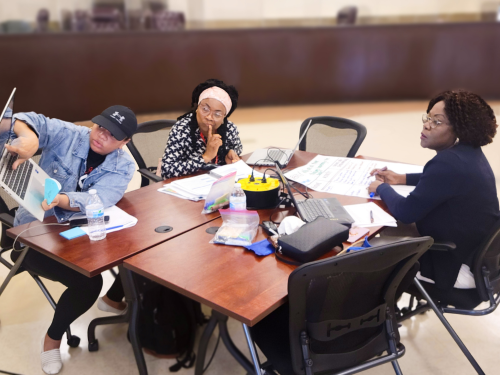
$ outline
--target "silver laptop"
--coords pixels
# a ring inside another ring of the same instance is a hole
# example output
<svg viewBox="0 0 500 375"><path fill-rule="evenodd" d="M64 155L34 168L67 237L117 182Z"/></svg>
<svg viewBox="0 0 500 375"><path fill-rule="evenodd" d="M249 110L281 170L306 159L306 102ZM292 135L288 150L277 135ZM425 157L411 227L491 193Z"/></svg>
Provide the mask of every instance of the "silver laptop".
<svg viewBox="0 0 500 375"><path fill-rule="evenodd" d="M10 154L4 146L11 143L10 135L14 125L13 112L14 96L17 89L14 89L2 113L0 124L0 186L18 203L30 212L36 219L43 221L45 212L41 205L44 199L44 192L45 180L50 177L32 160L30 159L21 164L14 172L12 166L19 156Z"/></svg>
<svg viewBox="0 0 500 375"><path fill-rule="evenodd" d="M308 130L311 125L312 119L311 119L307 127L298 141L294 149L282 149L278 148L260 149L254 151L247 161L246 163L251 165L274 166L277 162L282 169L287 166L292 157L294 153L297 149L300 143L306 134Z"/></svg>

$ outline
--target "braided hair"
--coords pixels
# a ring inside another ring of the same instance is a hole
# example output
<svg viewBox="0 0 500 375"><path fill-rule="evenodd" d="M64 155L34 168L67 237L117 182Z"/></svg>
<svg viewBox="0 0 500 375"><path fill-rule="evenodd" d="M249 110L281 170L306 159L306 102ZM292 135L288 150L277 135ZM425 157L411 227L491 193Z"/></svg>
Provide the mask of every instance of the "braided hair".
<svg viewBox="0 0 500 375"><path fill-rule="evenodd" d="M461 143L472 145L474 147L484 146L492 142L498 127L495 116L492 109L479 95L463 90L455 90L451 91L446 91L439 94L430 100L427 110L428 114L436 103L443 101L445 105L444 110L454 131Z"/></svg>
<svg viewBox="0 0 500 375"><path fill-rule="evenodd" d="M228 124L227 118L232 114L237 107L238 103L238 92L234 86L225 84L223 81L216 79L208 79L208 80L196 86L192 93L191 106L191 110L187 113L179 117L178 120L186 116L187 114L192 113L192 119L190 123L190 133L193 144L197 142L196 130L198 129L198 125L195 112L198 107L199 98L202 92L211 87L217 86L225 91L229 96L232 103L230 111L228 112L221 125L217 130L217 134L221 135L222 145L219 149L217 155L220 160L224 160L227 153L225 149L226 141L226 136Z"/></svg>

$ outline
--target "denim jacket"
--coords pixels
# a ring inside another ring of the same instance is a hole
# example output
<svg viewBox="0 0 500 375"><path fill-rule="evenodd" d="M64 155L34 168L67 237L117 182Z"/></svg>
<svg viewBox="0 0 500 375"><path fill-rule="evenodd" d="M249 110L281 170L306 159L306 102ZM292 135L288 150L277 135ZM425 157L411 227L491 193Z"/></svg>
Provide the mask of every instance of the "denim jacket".
<svg viewBox="0 0 500 375"><path fill-rule="evenodd" d="M55 207L45 213L45 218L55 215L59 222L67 221L76 214L85 213L85 207L86 201L89 196L88 190L95 188L105 208L116 204L122 197L135 171L135 164L130 155L120 149L115 150L106 156L104 162L90 173L84 183L81 192L76 192L78 180L83 175L86 168L86 161L90 145L89 136L91 129L30 112L14 114L14 118L22 121L29 125L36 133L39 139L39 147L43 150L39 165L50 177L56 179L62 186L60 193L69 197L71 207L78 207L81 212L64 210L59 207ZM16 213L15 226L37 220L25 209L20 206Z"/></svg>

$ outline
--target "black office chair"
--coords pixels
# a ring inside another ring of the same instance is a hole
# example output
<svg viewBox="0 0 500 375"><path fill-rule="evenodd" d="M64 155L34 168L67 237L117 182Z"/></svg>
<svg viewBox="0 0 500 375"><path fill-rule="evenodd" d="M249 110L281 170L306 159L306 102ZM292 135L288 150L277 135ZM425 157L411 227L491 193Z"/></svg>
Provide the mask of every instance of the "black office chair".
<svg viewBox="0 0 500 375"><path fill-rule="evenodd" d="M337 14L337 25L354 25L356 22L358 10L356 6L347 6L340 9Z"/></svg>
<svg viewBox="0 0 500 375"><path fill-rule="evenodd" d="M434 243L431 237L421 237L396 242L305 264L296 269L290 276L288 284L289 306L283 306L252 328L252 335L268 360L263 366L269 372L276 370L282 375L303 374L353 374L391 361L396 374L402 374L397 359L404 355L406 348L400 343L394 309L396 292L401 282L408 273L413 276L418 272L417 259Z"/></svg>
<svg viewBox="0 0 500 375"><path fill-rule="evenodd" d="M411 295L409 307L403 309L398 321L403 321L415 315L432 309L441 321L469 361L476 371L480 374L485 374L444 316L444 313L474 316L481 316L489 314L496 310L500 301L500 220L476 250L471 270L474 276L476 289L458 289L454 288L448 292L444 293L433 284L416 279L413 286L409 291ZM455 245L451 243L440 244L436 243L431 247L429 251L454 251ZM474 310L480 303L489 301L489 306L483 309ZM424 299L425 303L418 301Z"/></svg>
<svg viewBox="0 0 500 375"><path fill-rule="evenodd" d="M177 122L174 120L155 120L139 124L137 131L133 136L131 141L127 145L139 168L142 178L141 183L141 187L147 186L150 180L154 182L162 181L163 179L155 174L158 163L158 158L162 157L165 149L171 128Z"/></svg>
<svg viewBox="0 0 500 375"><path fill-rule="evenodd" d="M1 228L0 251L0 262L10 270L15 266L1 255L13 249L12 248L14 240L6 235L6 230L14 226L14 219L15 213L18 207L18 203L5 192L4 189L0 188L0 218ZM53 308L56 309L56 304L46 287L38 275L30 271L27 271L37 284ZM77 336L71 334L70 326L66 331L67 339L67 344L71 347L78 347L81 339ZM10 280L7 279L1 282L0 296ZM38 163L41 156L41 150L39 150L32 159ZM21 267L17 270L16 275L26 270ZM19 242L15 246L17 251L20 251ZM17 261L22 263L22 259Z"/></svg>
<svg viewBox="0 0 500 375"><path fill-rule="evenodd" d="M299 146L299 150L317 153L322 155L344 157L354 157L366 136L367 130L363 125L348 119L337 117L323 116L321 117L314 117L308 118L301 124L299 136L303 134L308 125L310 120L312 120L311 125L306 135L301 142Z"/></svg>

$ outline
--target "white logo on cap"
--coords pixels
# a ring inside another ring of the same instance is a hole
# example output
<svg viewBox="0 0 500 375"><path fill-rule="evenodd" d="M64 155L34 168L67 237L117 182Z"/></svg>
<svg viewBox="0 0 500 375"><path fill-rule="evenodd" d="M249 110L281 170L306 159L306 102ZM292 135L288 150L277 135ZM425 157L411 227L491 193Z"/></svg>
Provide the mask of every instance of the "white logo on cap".
<svg viewBox="0 0 500 375"><path fill-rule="evenodd" d="M122 123L125 119L125 117L120 115L118 111L115 112L110 116L115 119L121 124L122 124Z"/></svg>

